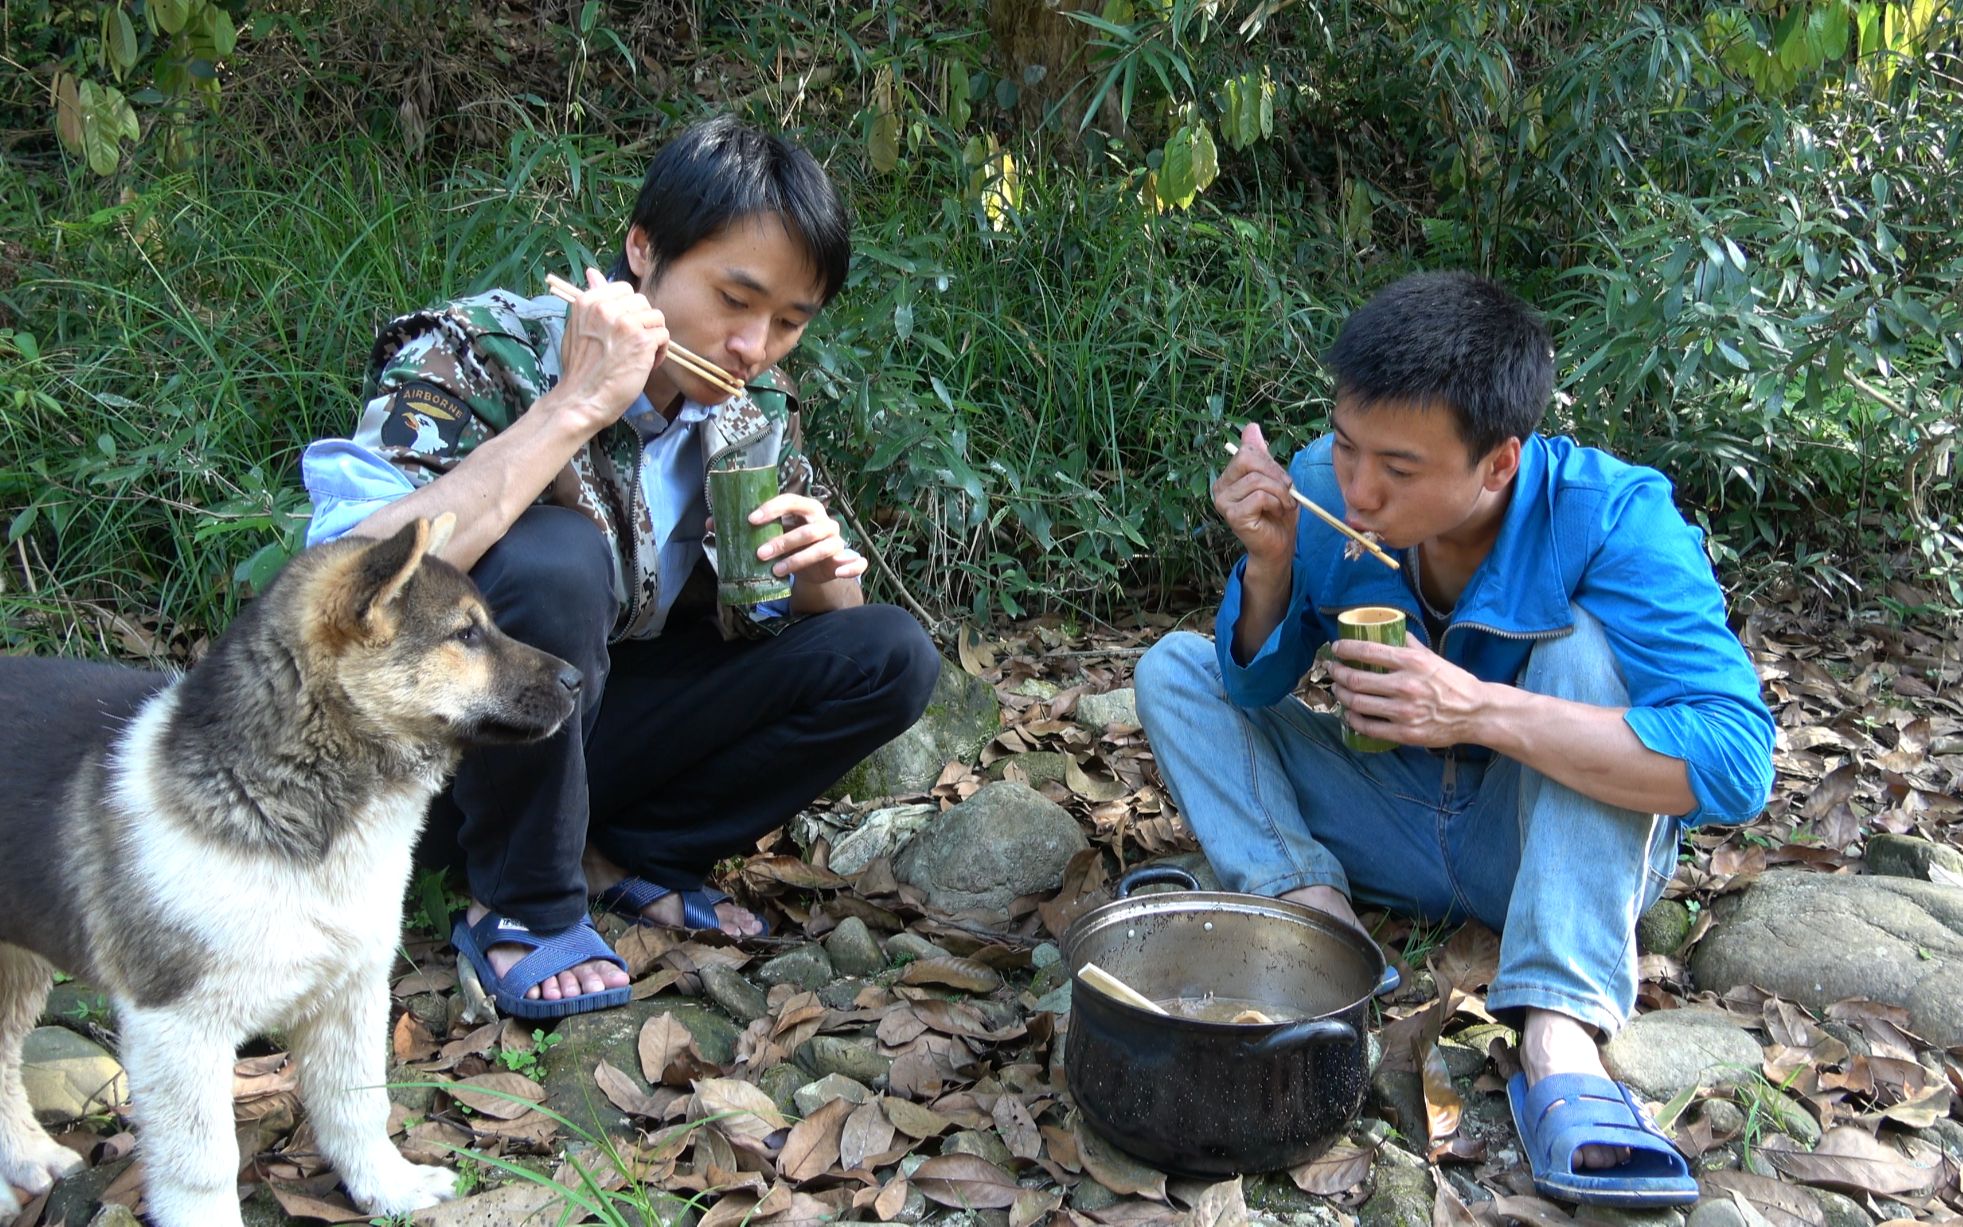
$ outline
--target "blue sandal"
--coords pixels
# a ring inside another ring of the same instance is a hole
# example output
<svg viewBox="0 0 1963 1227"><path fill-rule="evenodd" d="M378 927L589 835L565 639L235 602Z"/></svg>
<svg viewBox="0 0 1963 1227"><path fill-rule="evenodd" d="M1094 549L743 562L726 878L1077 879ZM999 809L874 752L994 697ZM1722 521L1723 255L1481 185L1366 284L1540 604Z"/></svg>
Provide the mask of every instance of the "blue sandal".
<svg viewBox="0 0 1963 1227"><path fill-rule="evenodd" d="M536 933L520 922L488 913L474 925L467 923L467 914L459 912L453 924L452 945L466 959L499 1009L507 1015L534 1020L554 1019L627 1004L632 991L626 986L555 1000L526 998L525 994L546 979L591 960L605 960L627 970L626 961L609 948L588 917L563 930L549 935ZM496 976L485 953L493 945L511 943L531 948L503 977Z"/></svg>
<svg viewBox="0 0 1963 1227"><path fill-rule="evenodd" d="M1697 1200L1700 1192L1684 1158L1625 1086L1601 1077L1584 1074L1551 1075L1528 1088L1524 1075L1518 1073L1509 1081L1508 1094L1516 1129L1530 1161L1534 1185L1541 1194L1568 1202L1624 1207L1688 1206ZM1574 1155L1582 1146L1622 1146L1632 1153L1621 1165L1605 1168L1575 1168Z"/></svg>
<svg viewBox="0 0 1963 1227"><path fill-rule="evenodd" d="M646 907L672 894L680 894L685 930L722 930L715 910L717 905L732 900L728 894L708 887L677 891L656 884L637 876L628 876L596 897L594 906L640 924L658 928L642 914ZM768 935L769 928L759 915L759 922L764 924L760 935Z"/></svg>

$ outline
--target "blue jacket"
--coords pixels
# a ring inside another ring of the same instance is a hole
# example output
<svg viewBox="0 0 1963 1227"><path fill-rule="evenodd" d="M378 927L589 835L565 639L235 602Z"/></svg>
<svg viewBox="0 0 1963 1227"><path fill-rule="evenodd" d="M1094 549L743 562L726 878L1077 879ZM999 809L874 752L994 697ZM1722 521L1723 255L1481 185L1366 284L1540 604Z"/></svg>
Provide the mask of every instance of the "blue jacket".
<svg viewBox="0 0 1963 1227"><path fill-rule="evenodd" d="M1515 684L1536 641L1572 633L1571 605L1588 610L1605 628L1632 701L1624 720L1647 748L1684 761L1697 805L1684 822L1744 822L1760 812L1771 796L1774 725L1752 664L1726 624L1723 598L1701 546L1702 535L1677 512L1668 480L1654 470L1625 463L1568 439L1536 435L1526 440L1505 520L1496 542L1461 594L1440 645L1426 644L1483 681ZM1341 535L1304 511L1299 518L1290 602L1282 620L1245 667L1233 660L1232 644L1241 609L1244 558L1229 580L1216 623L1216 640L1227 696L1245 709L1275 704L1291 693L1323 644L1337 637L1336 614L1358 605L1388 605L1406 610L1409 634L1426 641L1422 612L1405 576L1369 558L1345 560ZM1299 452L1289 467L1296 488L1332 512L1344 506L1331 458L1333 441L1327 436Z"/></svg>

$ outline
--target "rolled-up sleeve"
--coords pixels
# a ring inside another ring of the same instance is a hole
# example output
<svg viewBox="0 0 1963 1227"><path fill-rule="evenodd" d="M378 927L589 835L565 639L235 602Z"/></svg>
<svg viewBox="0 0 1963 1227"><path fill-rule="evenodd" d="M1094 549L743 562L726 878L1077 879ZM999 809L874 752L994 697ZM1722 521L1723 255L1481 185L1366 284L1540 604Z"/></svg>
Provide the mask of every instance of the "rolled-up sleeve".
<svg viewBox="0 0 1963 1227"><path fill-rule="evenodd" d="M1667 482L1655 476L1621 490L1604 503L1600 544L1576 594L1576 602L1604 624L1632 701L1624 721L1648 749L1683 761L1697 807L1682 817L1686 824L1746 822L1764 808L1772 790L1774 725L1751 660L1726 623L1723 596L1702 550L1700 537L1675 508Z"/></svg>
<svg viewBox="0 0 1963 1227"><path fill-rule="evenodd" d="M350 531L380 507L415 490L414 484L395 465L368 449L348 439L332 438L317 441L306 447L301 460L302 478L313 508L306 540L309 546L337 539Z"/></svg>
<svg viewBox="0 0 1963 1227"><path fill-rule="evenodd" d="M1307 672L1321 643L1320 626L1307 617L1306 575L1299 555L1292 564L1290 596L1286 610L1254 655L1244 665L1234 659L1235 632L1242 614L1242 595L1246 558L1241 559L1230 575L1216 619L1215 640L1225 693L1235 705L1251 709L1273 705L1289 695Z"/></svg>

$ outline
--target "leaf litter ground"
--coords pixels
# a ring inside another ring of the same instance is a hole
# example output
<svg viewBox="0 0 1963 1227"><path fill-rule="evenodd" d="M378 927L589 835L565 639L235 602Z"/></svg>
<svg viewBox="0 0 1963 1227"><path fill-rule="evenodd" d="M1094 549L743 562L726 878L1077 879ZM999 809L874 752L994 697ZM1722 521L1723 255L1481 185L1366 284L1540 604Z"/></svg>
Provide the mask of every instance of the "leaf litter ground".
<svg viewBox="0 0 1963 1227"><path fill-rule="evenodd" d="M1061 980L1053 945L1074 918L1107 899L1114 876L1143 861L1198 850L1166 798L1141 731L1125 724L1089 729L1073 717L1080 697L1123 687L1166 620L1084 636L1039 619L996 639L960 636L961 665L996 688L1005 726L975 764L951 764L924 799L947 808L995 778L1025 778L1077 817L1093 847L1072 859L1056 894L1016 901L1007 927L936 913L880 859L848 878L828 870L825 844L801 851L781 832L729 869L724 884L772 915L779 937L746 943L614 927L638 999L703 996L705 975L744 969L856 919L884 937L905 931L933 946L873 977L810 991L777 984L724 1060L673 1013L654 1014L640 1028L631 1069L596 1061L590 1085L632 1127L608 1136L551 1111L535 1078L553 1038L517 1020L472 1019L441 940L410 935L396 982L392 1050L400 1086L390 1126L409 1157L473 1170L472 1193L416 1220L455 1227L527 1222L640 1222L602 1210L645 1188L664 1219L691 1209L700 1225L914 1220L941 1207L990 1211L1008 1225L1234 1224L1293 1211L1299 1221L1350 1222L1382 1181L1392 1147L1431 1167L1434 1223L1573 1223L1571 1210L1535 1196L1503 1105L1513 1037L1484 1010L1499 939L1476 923L1445 933L1393 917L1365 915L1407 986L1380 1008L1381 1076L1404 1075L1412 1096L1374 1095L1357 1127L1318 1159L1288 1173L1211 1182L1176 1179L1141 1164L1080 1125L1064 1087L1060 1017L1041 1007ZM1746 1222L1826 1224L1828 1212L1804 1185L1854 1198L1874 1220L1942 1221L1963 1213L1958 1158L1932 1126L1963 1114L1963 1050L1938 1051L1910 1032L1902 1009L1856 1000L1815 1012L1753 989L1718 996L1689 989L1686 958L1709 924L1711 903L1776 866L1828 874L1858 872L1869 836L1908 833L1956 848L1963 832L1963 635L1880 623L1831 625L1776 611L1755 613L1743 627L1780 723L1775 799L1752 825L1692 832L1669 892L1698 918L1679 948L1643 955L1639 1012L1703 1005L1765 1035L1762 1066L1744 1087L1698 1087L1653 1108L1700 1174L1706 1197L1733 1199ZM318 1155L285 1054L269 1050L238 1061L233 1094L244 1185L296 1222L364 1223ZM764 1089L762 1076L825 1036L854 1038L889 1070L880 1091L854 1089L800 1114ZM140 1209L140 1164L121 1116L66 1135L106 1180L99 1199ZM1821 1135L1810 1147L1769 1124L1803 1112ZM16 1227L49 1227L51 1199L29 1204ZM1319 673L1302 690L1313 705L1329 702Z"/></svg>

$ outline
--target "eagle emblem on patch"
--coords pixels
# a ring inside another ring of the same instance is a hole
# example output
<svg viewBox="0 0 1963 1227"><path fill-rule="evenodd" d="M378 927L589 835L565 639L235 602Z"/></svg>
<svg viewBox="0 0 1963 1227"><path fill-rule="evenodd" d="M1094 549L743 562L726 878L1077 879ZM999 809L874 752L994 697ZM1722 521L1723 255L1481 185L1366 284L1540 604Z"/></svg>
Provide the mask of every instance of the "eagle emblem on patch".
<svg viewBox="0 0 1963 1227"><path fill-rule="evenodd" d="M380 431L381 442L386 446L404 448L414 453L432 455L454 453L471 412L466 402L441 389L428 383L413 383L399 389L390 403Z"/></svg>

